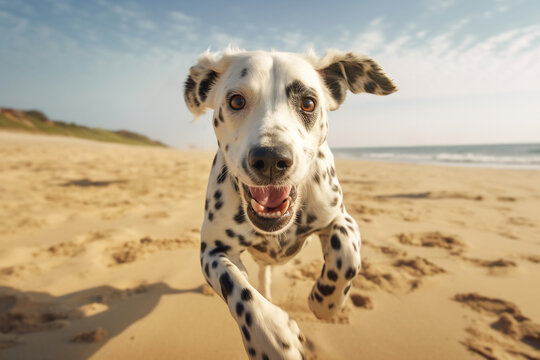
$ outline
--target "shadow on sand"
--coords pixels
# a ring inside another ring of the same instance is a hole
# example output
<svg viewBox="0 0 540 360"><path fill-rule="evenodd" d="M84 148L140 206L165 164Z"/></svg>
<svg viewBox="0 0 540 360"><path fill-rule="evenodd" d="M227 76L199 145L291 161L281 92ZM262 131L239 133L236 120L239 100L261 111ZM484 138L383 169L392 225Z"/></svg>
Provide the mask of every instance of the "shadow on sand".
<svg viewBox="0 0 540 360"><path fill-rule="evenodd" d="M7 348L0 354L0 358L34 358L53 359L88 359L109 341L133 324L152 312L164 295L195 293L202 293L203 286L187 289L174 289L161 282L129 289L119 289L108 286L101 286L59 296L41 292L25 292L9 287L0 287L0 349ZM76 343L72 341L78 334L95 330L100 328L106 331L103 338Z"/></svg>

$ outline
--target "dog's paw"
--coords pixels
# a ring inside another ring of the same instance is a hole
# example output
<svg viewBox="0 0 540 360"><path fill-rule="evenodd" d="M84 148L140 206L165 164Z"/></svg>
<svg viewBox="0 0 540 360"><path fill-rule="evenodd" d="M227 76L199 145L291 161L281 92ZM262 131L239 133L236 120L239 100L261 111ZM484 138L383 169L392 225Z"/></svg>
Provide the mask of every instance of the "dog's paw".
<svg viewBox="0 0 540 360"><path fill-rule="evenodd" d="M295 360L304 358L304 352L302 344L305 340L296 322L289 317L287 313L269 302L265 299L261 299L258 306L252 308L253 313L248 316L247 313L244 317L244 321L239 321L240 328L243 335L244 344L247 352L250 358L263 359L280 359Z"/></svg>
<svg viewBox="0 0 540 360"><path fill-rule="evenodd" d="M313 313L318 319L325 320L332 318L335 315L340 312L344 304L348 297L348 293L351 285L340 286L337 284L322 284L319 279L314 285L308 300L309 307Z"/></svg>

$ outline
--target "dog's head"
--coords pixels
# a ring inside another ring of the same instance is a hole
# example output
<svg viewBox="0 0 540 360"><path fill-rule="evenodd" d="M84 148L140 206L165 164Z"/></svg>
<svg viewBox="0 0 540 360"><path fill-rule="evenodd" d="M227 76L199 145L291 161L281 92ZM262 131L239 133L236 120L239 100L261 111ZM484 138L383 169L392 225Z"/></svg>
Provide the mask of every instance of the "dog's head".
<svg viewBox="0 0 540 360"><path fill-rule="evenodd" d="M300 190L299 185L308 177L310 168L320 146L325 143L328 126L327 111L336 109L344 102L347 90L355 93L366 92L379 95L386 95L396 91L396 87L374 60L362 55L333 51L320 58L310 54L300 54L257 51L253 52L227 51L222 54L206 52L201 55L196 65L192 67L185 83L184 99L190 111L196 116L203 115L208 107L214 110L213 124L218 143L226 162L229 172L239 180L246 213L251 223L259 230L266 233L278 233L287 228L299 206Z"/></svg>

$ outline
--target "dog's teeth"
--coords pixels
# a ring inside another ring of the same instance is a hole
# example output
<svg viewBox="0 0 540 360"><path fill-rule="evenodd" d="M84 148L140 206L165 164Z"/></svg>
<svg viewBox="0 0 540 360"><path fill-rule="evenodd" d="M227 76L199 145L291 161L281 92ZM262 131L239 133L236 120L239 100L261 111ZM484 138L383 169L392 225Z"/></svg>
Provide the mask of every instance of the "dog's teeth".
<svg viewBox="0 0 540 360"><path fill-rule="evenodd" d="M256 212L261 213L264 211L265 207L259 204L256 200L252 198L251 201L251 205L252 207Z"/></svg>

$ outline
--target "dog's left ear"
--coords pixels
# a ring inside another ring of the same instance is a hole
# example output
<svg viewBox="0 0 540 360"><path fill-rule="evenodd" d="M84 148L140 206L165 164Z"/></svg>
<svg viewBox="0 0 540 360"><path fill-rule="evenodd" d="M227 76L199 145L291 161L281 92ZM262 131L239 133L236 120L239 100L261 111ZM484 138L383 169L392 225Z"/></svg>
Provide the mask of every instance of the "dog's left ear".
<svg viewBox="0 0 540 360"><path fill-rule="evenodd" d="M364 92L380 95L387 95L397 91L397 87L376 62L369 57L351 52L329 51L320 59L317 68L323 79L330 93L330 110L336 110L345 100L347 89L356 94Z"/></svg>
<svg viewBox="0 0 540 360"><path fill-rule="evenodd" d="M190 111L196 118L205 113L207 108L212 108L214 100L215 86L219 80L220 74L224 72L222 58L218 60L219 54L207 51L200 56L196 65L192 66L184 86L184 99L187 106Z"/></svg>

